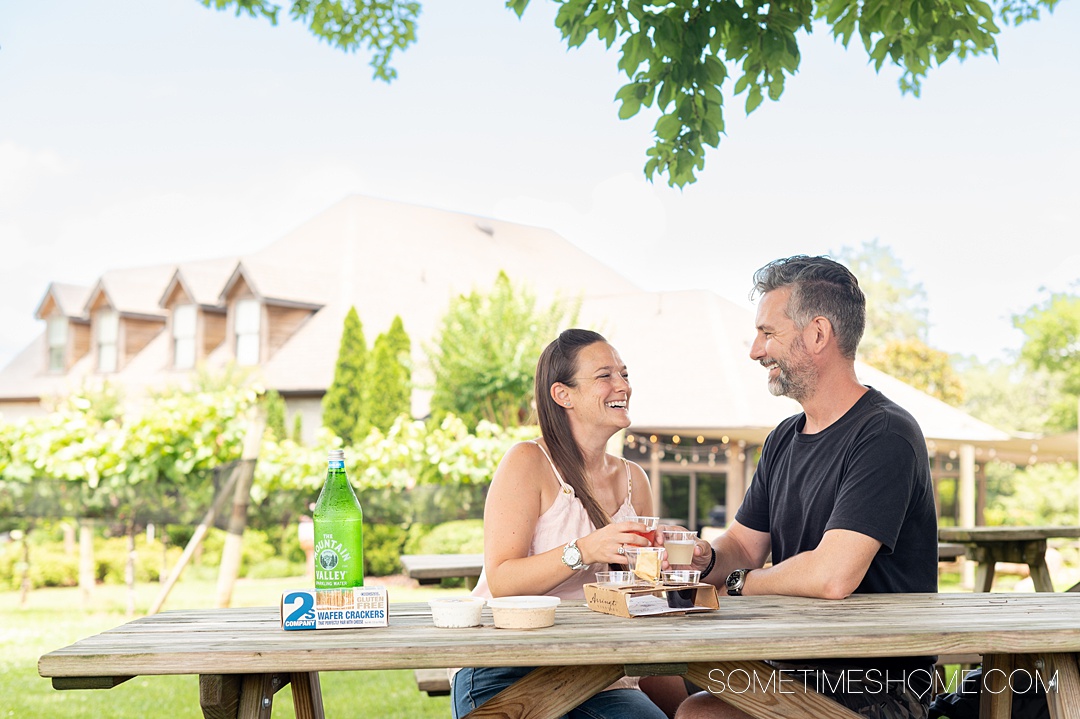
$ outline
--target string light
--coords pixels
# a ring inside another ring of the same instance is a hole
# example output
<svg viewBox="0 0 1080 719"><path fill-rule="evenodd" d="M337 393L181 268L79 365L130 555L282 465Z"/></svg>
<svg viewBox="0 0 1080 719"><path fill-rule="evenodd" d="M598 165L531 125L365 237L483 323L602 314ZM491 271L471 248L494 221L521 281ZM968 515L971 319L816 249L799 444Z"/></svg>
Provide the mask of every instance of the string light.
<svg viewBox="0 0 1080 719"><path fill-rule="evenodd" d="M686 466L690 464L704 464L707 460L708 466L715 466L718 457L729 459L734 456L728 436L724 436L721 441L711 440L701 435L695 436L691 448L687 448L687 440L679 435L672 435L668 441L654 434L649 436L629 434L626 437L626 447L630 450L635 450L642 455L650 455L658 459L672 457L674 462ZM739 452L738 456L743 457L745 453ZM745 446L745 442L740 442L739 446Z"/></svg>

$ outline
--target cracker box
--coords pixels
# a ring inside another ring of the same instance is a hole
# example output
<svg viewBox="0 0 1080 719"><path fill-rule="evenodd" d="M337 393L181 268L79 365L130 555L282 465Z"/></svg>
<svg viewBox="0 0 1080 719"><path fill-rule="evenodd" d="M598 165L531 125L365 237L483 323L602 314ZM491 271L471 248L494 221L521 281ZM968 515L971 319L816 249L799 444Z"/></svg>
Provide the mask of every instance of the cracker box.
<svg viewBox="0 0 1080 719"><path fill-rule="evenodd" d="M304 589L284 591L281 600L281 627L285 630L328 629L341 628L382 627L388 626L388 600L385 586L365 586L347 589L325 590Z"/></svg>
<svg viewBox="0 0 1080 719"><path fill-rule="evenodd" d="M675 615L694 612L714 611L718 609L718 599L715 587L706 583L686 584L670 584L611 586L590 583L583 586L588 607L595 611L628 618L644 616L654 616Z"/></svg>

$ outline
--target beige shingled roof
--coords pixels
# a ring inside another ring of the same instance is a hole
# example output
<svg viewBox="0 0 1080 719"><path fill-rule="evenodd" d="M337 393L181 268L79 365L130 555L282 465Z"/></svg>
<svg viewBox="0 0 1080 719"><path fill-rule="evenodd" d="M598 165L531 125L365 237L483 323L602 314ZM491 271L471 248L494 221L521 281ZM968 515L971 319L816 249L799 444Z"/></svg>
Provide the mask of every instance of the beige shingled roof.
<svg viewBox="0 0 1080 719"><path fill-rule="evenodd" d="M713 436L725 435L758 443L783 419L802 411L795 401L769 394L765 371L748 356L754 335L754 315L750 311L705 290L635 294L587 301L583 309L583 319L603 333L616 346L630 370L634 391L631 413L634 431ZM1009 439L1009 435L870 366L856 362L857 374L863 383L876 388L913 414L928 439L934 439L940 449L949 449L962 442L988 446Z"/></svg>
<svg viewBox="0 0 1080 719"><path fill-rule="evenodd" d="M175 285L180 284L186 293L196 304L204 306L217 306L222 287L236 268L238 263L238 258L234 257L223 258L182 263L176 268L170 281L158 299L159 307L163 305Z"/></svg>
<svg viewBox="0 0 1080 719"><path fill-rule="evenodd" d="M66 317L82 319L86 317L84 306L88 298L90 291L90 287L53 282L49 286L35 313L35 317L42 319L41 312L50 298L55 302L61 313Z"/></svg>
<svg viewBox="0 0 1080 719"><path fill-rule="evenodd" d="M369 345L389 327L395 315L400 315L413 342L413 358L420 385L425 383L423 344L430 341L453 296L490 288L501 270L517 283L527 285L544 305L556 297L596 297L640 291L636 285L550 230L440 210L363 197L350 197L336 204L265 249L241 260L250 270L257 292L283 298L285 283L326 304L262 369L267 384L282 391L324 390L331 382L343 320L350 306L356 306ZM427 411L426 392L414 392L414 413L422 417Z"/></svg>
<svg viewBox="0 0 1080 719"><path fill-rule="evenodd" d="M163 291L168 284L175 270L175 265L157 265L113 270L105 271L89 295L84 311L89 314L90 306L100 293L104 293L112 307L122 314L140 315L158 317L166 316L159 303Z"/></svg>

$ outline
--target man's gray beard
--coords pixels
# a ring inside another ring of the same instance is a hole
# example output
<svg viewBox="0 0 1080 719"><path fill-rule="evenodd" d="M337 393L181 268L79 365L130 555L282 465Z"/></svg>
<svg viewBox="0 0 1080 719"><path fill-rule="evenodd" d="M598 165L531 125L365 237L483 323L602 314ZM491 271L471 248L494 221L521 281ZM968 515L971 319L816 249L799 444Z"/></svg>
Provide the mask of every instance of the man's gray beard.
<svg viewBox="0 0 1080 719"><path fill-rule="evenodd" d="M768 386L770 393L775 396L786 396L796 401L801 402L803 398L809 395L807 388L800 382L791 382L782 372L777 378L769 381Z"/></svg>
<svg viewBox="0 0 1080 719"><path fill-rule="evenodd" d="M769 392L775 396L786 396L800 403L812 394L816 378L812 365L807 361L804 366L796 368L797 373L790 371L781 364L778 376L768 382Z"/></svg>

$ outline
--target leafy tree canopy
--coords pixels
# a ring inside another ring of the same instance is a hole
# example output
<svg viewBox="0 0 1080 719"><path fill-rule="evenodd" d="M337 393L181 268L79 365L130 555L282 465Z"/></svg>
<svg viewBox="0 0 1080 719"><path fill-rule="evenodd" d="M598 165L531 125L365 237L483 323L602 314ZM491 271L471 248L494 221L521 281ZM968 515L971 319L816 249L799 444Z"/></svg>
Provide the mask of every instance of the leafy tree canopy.
<svg viewBox="0 0 1080 719"><path fill-rule="evenodd" d="M387 432L399 416L411 417L411 393L412 389L410 353L412 344L399 315L395 317L389 330L376 338L366 370L364 386L365 395L364 404L370 424L383 432Z"/></svg>
<svg viewBox="0 0 1080 719"><path fill-rule="evenodd" d="M315 36L346 52L353 52L363 46L372 54L370 63L376 78L388 82L396 78L397 72L389 65L394 52L408 47L416 39L416 21L421 9L420 3L406 0L292 0L289 10L291 19L305 24ZM273 25L277 24L281 6L271 0L199 0L204 6L222 10L234 8L237 16L244 14L268 19Z"/></svg>
<svg viewBox="0 0 1080 719"><path fill-rule="evenodd" d="M655 143L646 153L645 176L666 176L669 185L682 187L692 182L705 163L705 146L717 147L725 127L723 108L725 92L745 96L745 111L751 113L768 97L775 102L782 96L786 79L798 70L800 62L799 33L811 33L815 21L822 22L845 47L856 37L878 71L886 62L901 68L900 91L918 96L921 82L931 68L948 60L997 52L998 21L1009 25L1038 18L1041 8L1052 10L1058 0L801 0L665 0L554 0L559 6L555 23L569 47L580 47L592 34L609 48L619 45L618 67L630 80L616 94L623 120L654 104L661 115L653 127ZM290 15L336 47L350 52L367 43L376 77L388 81L397 75L389 65L394 50L403 50L414 41L420 2L403 0L292 0ZM204 5L267 18L276 23L280 6L270 0L200 0ZM531 0L506 0L506 5L521 17Z"/></svg>
<svg viewBox="0 0 1080 719"><path fill-rule="evenodd" d="M489 293L475 292L453 299L437 331L433 347L426 352L435 378L431 407L433 417L438 420L449 414L455 414L473 428L482 419L506 427L523 425L530 418L535 366L541 352L567 322L573 322L577 312L577 305L558 300L546 308L538 307L536 298L525 288L515 287L506 274L501 271Z"/></svg>
<svg viewBox="0 0 1080 719"><path fill-rule="evenodd" d="M912 282L906 270L889 246L884 246L876 239L857 248L845 247L835 253L838 260L844 263L857 277L866 297L867 307L866 329L860 347L861 357L869 364L927 393L953 405L960 405L964 399L964 386L947 353L930 347L925 341L928 325L927 296L921 284Z"/></svg>
<svg viewBox="0 0 1080 719"><path fill-rule="evenodd" d="M287 437L286 428L286 402L276 390L268 390L265 397L267 430L275 440L280 440Z"/></svg>
<svg viewBox="0 0 1080 719"><path fill-rule="evenodd" d="M1043 303L1030 307L1025 313L1013 317L1014 326L1022 331L1026 338L1021 351L1021 359L1033 368L1045 370L1060 379L1063 391L1052 405L1054 417L1049 424L1052 429L1064 430L1078 427L1077 404L1080 394L1080 294L1060 293L1050 293Z"/></svg>
<svg viewBox="0 0 1080 719"><path fill-rule="evenodd" d="M364 405L363 386L368 358L368 350L361 323L355 307L351 307L345 318L333 381L322 399L323 411L323 424L348 444L361 439L368 429L366 409Z"/></svg>
<svg viewBox="0 0 1080 719"><path fill-rule="evenodd" d="M965 395L964 385L953 367L948 353L934 349L917 339L891 340L866 355L865 361L916 388L954 406L959 406L964 401Z"/></svg>
<svg viewBox="0 0 1080 719"><path fill-rule="evenodd" d="M1078 494L1075 467L1069 464L1048 463L1036 464L1021 468L999 463L991 463L987 466L989 498L985 512L987 524L1007 526L1047 526L1075 524Z"/></svg>
<svg viewBox="0 0 1080 719"><path fill-rule="evenodd" d="M1011 433L1021 432L1042 433L1056 426L1054 407L1056 397L1061 397L1061 383L1059 378L1044 370L1032 370L1022 363L1007 363L996 361L983 364L974 357L956 358L956 366L963 379L964 389L963 409L993 426Z"/></svg>
<svg viewBox="0 0 1080 719"><path fill-rule="evenodd" d="M836 259L844 264L855 274L866 297L867 308L866 327L859 350L874 354L890 342L904 342L917 339L925 341L928 327L927 295L921 284L913 282L905 268L889 246L881 245L877 238L856 248L844 247L835 253Z"/></svg>

